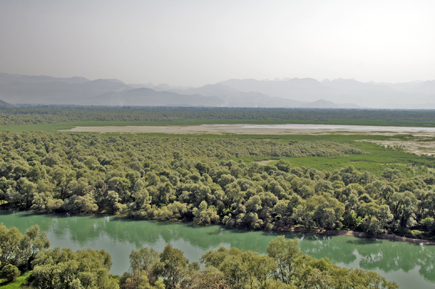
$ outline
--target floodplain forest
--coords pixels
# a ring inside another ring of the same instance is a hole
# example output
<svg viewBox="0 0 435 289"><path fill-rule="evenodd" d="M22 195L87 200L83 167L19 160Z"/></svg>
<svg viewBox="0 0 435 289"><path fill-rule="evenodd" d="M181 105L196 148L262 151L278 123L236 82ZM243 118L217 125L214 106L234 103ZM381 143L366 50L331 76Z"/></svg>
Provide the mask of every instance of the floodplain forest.
<svg viewBox="0 0 435 289"><path fill-rule="evenodd" d="M0 107L0 125L5 126L41 124L59 124L78 123L92 125L156 125L193 124L256 123L260 124L279 123L335 124L393 126L422 126L435 127L435 118L432 110L399 110L379 109L375 110L365 109L325 109L289 108L218 108L196 107L116 107L72 106L52 106L43 105L39 106L26 106L6 108Z"/></svg>
<svg viewBox="0 0 435 289"><path fill-rule="evenodd" d="M292 167L290 163L281 160L273 164L262 165L255 162L248 164L230 159L247 156L332 156L366 153L347 144L328 141L304 141L286 142L257 139L172 138L143 136L107 136L83 134L18 133L2 132L0 136L0 201L4 203L3 207L48 212L67 212L75 214L103 213L121 215L137 219L175 221L192 221L199 225L220 224L229 227L240 227L269 230L294 227L317 228L333 230L342 228L375 234L386 233L409 234L415 237L431 238L435 230L435 175L431 173L406 178L399 170L386 168L379 178L367 171L361 172L350 166L332 171L321 171L308 167Z"/></svg>
<svg viewBox="0 0 435 289"><path fill-rule="evenodd" d="M388 164L380 171L361 170L351 164L325 171L308 166L292 166L288 159L363 156L369 158L371 153L351 140L341 141L339 136L302 138L293 137L215 136L201 136L133 135L51 132L55 125L72 126L80 121L91 125L108 123L120 125L126 122L154 124L239 123L249 122L262 123L297 122L313 123L422 125L435 126L434 113L404 111L244 109L170 108L115 109L107 108L48 107L0 109L0 208L12 210L33 210L46 213L107 214L142 220L185 221L201 225L219 224L231 228L286 231L295 228L360 231L374 236L387 233L430 240L435 239L435 174L427 168L435 168L435 158L428 156L424 158L402 152L410 161L399 168ZM376 273L338 267L326 259L317 260L300 252L297 242L280 237L269 244L267 256L234 248L209 251L201 259L202 265L188 262L182 252L169 245L160 253L146 248L131 252L131 269L119 278L108 273L112 262L108 252L91 250L49 249L49 241L36 225L23 235L15 228L8 229L0 224L0 273L5 282L13 281L22 273L27 274L24 283L37 288L397 288L397 284L388 282ZM255 162L259 159L275 158L273 163Z"/></svg>

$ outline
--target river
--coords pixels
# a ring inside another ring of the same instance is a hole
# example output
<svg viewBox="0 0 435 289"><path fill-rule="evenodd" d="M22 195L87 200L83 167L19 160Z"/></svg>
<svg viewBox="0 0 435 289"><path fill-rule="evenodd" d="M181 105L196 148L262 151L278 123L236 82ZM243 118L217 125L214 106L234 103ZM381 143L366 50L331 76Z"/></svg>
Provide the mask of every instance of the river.
<svg viewBox="0 0 435 289"><path fill-rule="evenodd" d="M3 211L0 215L0 222L9 228L15 226L23 233L26 229L35 224L39 225L42 231L46 232L52 247L68 247L74 250L85 248L104 249L112 255L113 264L111 270L112 274L120 274L128 270L129 264L128 256L132 249L136 250L143 246L151 247L160 252L169 241L176 248L180 249L190 261L198 261L206 251L223 246L228 247L232 246L242 249L265 253L268 243L281 233L229 229L219 226L200 227L187 223L172 223L152 221L136 221L123 218L108 216L73 216L40 214L29 212L8 213ZM395 242L384 240L355 238L350 236L327 236L311 234L301 234L287 233L286 238L298 238L302 252L317 258L327 257L333 262L338 265L350 268L359 268L375 271L391 281L396 281L401 288L435 288L435 246L424 246L402 242Z"/></svg>

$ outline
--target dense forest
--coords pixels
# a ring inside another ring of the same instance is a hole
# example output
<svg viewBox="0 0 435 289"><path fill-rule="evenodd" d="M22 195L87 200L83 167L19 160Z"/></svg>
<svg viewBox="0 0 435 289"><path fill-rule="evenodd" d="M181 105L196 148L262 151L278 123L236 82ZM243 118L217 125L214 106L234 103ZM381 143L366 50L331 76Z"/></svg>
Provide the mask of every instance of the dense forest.
<svg viewBox="0 0 435 289"><path fill-rule="evenodd" d="M140 220L184 221L202 225L218 224L231 228L286 231L295 228L360 231L373 236L388 233L422 239L435 239L435 174L426 168L435 166L433 157L407 157L406 169L401 170L386 166L376 173L347 166L322 171L309 166L294 166L283 158L361 157L368 158L370 153L351 141L337 141L338 137L309 138L209 136L122 135L75 133L20 132L0 131L0 208L8 210L32 210L48 213L91 214L109 214ZM318 260L301 253L296 242L280 237L268 245L267 256L234 248L209 251L201 259L202 265L188 262L183 253L169 245L161 252L146 248L130 253L131 266L129 271L118 277L110 275L111 257L107 252L91 250L50 249L46 236L35 225L23 235L0 224L0 275L7 280L13 280L26 271L27 285L41 288L398 288L375 273L341 268L326 259ZM99 122L164 124L234 122L278 123L282 122L383 124L435 126L435 117L431 111L264 109L174 108L128 108L27 107L0 110L0 123L3 129L16 125ZM275 158L273 163L255 162L257 158ZM425 165L423 170L413 167Z"/></svg>
<svg viewBox="0 0 435 289"><path fill-rule="evenodd" d="M410 126L435 126L435 115L432 110L379 110L357 109L314 109L252 108L219 108L147 107L106 107L42 106L31 106L27 107L0 108L0 125L44 124L80 122L86 121L139 122L178 123L307 123L343 124Z"/></svg>
<svg viewBox="0 0 435 289"><path fill-rule="evenodd" d="M143 248L130 252L130 269L121 276L113 276L109 273L112 263L111 255L103 250L79 250L75 252L68 248L61 248L48 249L50 244L45 234L39 232L39 227L36 225L27 230L23 236L16 228L8 229L0 223L0 277L9 282L16 280L21 273L30 271L24 283L31 288L61 289L74 288L131 289L136 288L151 289L196 288L200 289L261 288L267 289L289 288L398 288L397 283L387 281L377 273L356 269L346 269L335 265L327 259L315 259L301 252L299 248L297 239L287 240L281 236L270 242L267 248L267 256L251 251L245 251L234 248L227 249L224 247L206 252L201 259L202 267L197 262L191 263L184 257L183 252L173 247L170 243L159 253L153 249Z"/></svg>
<svg viewBox="0 0 435 289"><path fill-rule="evenodd" d="M330 141L289 141L254 139L153 137L141 135L127 136L109 136L90 134L19 133L3 132L0 136L0 200L4 203L1 207L52 212L121 214L131 218L177 221L192 221L199 225L222 224L228 227L239 227L270 230L294 227L330 229L347 229L377 234L388 232L420 238L432 238L435 228L435 176L432 172L407 178L398 170L386 168L379 178L369 172L358 171L351 166L332 171L321 171L307 167L291 167L291 163L281 160L273 165L267 164L236 162L230 158L246 156L330 156L365 153L349 145Z"/></svg>

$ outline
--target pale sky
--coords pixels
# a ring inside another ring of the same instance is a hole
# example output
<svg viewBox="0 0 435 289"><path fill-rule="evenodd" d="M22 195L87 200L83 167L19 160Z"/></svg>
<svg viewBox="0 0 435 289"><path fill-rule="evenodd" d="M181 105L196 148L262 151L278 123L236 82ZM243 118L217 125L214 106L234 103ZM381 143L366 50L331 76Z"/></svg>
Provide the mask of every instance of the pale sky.
<svg viewBox="0 0 435 289"><path fill-rule="evenodd" d="M391 82L435 80L435 1L390 1L386 0L366 1L289 0L281 1L248 0L244 1L232 0L134 0L124 1L104 0L96 1L90 0L46 1L0 0L0 72L30 75L48 75L58 77L82 76L90 79L115 78L128 83L167 83L172 85L199 86L234 78L242 79L311 78L318 79L353 78L360 81Z"/></svg>

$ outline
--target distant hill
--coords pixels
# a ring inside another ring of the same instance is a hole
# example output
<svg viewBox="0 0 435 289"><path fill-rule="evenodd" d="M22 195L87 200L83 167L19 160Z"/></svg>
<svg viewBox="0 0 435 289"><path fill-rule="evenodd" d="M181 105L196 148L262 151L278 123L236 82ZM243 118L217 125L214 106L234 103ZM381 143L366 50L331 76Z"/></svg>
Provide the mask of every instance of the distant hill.
<svg viewBox="0 0 435 289"><path fill-rule="evenodd" d="M273 97L288 98L300 101L314 101L322 97L322 95L329 93L330 89L316 80L308 78L302 79L295 78L279 81L261 81L250 79L238 80L234 79L221 82L219 84L244 92L249 92L253 91L262 93Z"/></svg>
<svg viewBox="0 0 435 289"><path fill-rule="evenodd" d="M84 83L90 81L87 79L82 77L62 78L58 78L47 76L37 76L17 75L9 74L0 72L0 84L11 83L48 83L53 82L76 83Z"/></svg>
<svg viewBox="0 0 435 289"><path fill-rule="evenodd" d="M139 88L137 89L129 89L121 91L104 93L93 99L93 102L102 105L125 106L222 106L223 102L221 98L198 95L181 95L176 93L165 91L157 91L147 88Z"/></svg>
<svg viewBox="0 0 435 289"><path fill-rule="evenodd" d="M199 106L224 107L342 107L331 102L323 101L300 101L268 95L254 90L243 91L223 84L212 84L197 88L172 88L166 84L150 87L138 84L128 85L118 80L109 79L89 80L83 77L61 78L46 76L35 76L15 75L0 73L0 96L8 102L16 104L24 104L91 105L134 106ZM261 81L256 85L261 87Z"/></svg>
<svg viewBox="0 0 435 289"><path fill-rule="evenodd" d="M83 77L59 78L48 76L31 76L0 73L0 98L11 104L113 105L136 106L199 106L222 107L272 107L305 108L401 108L430 109L435 108L435 81L400 83L393 84L387 83L361 82L351 79L340 79L319 81L309 78L298 78L278 80L233 79L203 86L190 88L180 87L172 87L166 83L155 86L151 84L136 84L128 85L116 79L107 79L89 80Z"/></svg>
<svg viewBox="0 0 435 289"><path fill-rule="evenodd" d="M14 107L12 105L2 100L0 100L0 107Z"/></svg>
<svg viewBox="0 0 435 289"><path fill-rule="evenodd" d="M317 99L315 101L297 100L289 98L277 97L279 93L274 94L270 91L269 95L263 92L267 92L266 85L262 88L261 82L253 80L247 80L246 82L242 80L242 85L228 85L227 82L223 82L215 84L211 84L196 88L190 88L182 90L171 90L181 94L199 94L209 96L213 96L221 98L224 102L224 106L231 107L277 107L300 108L341 108L346 107L357 108L357 105L343 105ZM252 89L249 89L249 84L254 83ZM228 82L234 82L238 82L233 80Z"/></svg>
<svg viewBox="0 0 435 289"><path fill-rule="evenodd" d="M56 78L44 76L20 76L10 75L2 73L0 76L0 97L9 103L20 104L81 104L84 102L91 102L90 99L104 93L123 90L130 87L117 80L97 80L91 81L84 78L74 77L76 78Z"/></svg>
<svg viewBox="0 0 435 289"><path fill-rule="evenodd" d="M296 101L308 101L312 102L321 99L335 103L340 107L355 107L356 104L361 107L374 108L418 108L425 109L429 103L431 107L435 106L435 81L431 81L393 84L368 82L366 83L357 81L353 79L345 79L327 80L320 82L314 79L307 78L303 79L294 78L290 79L267 81L262 81L250 79L234 79L221 82L219 84L242 92L255 91L274 97L289 98Z"/></svg>

